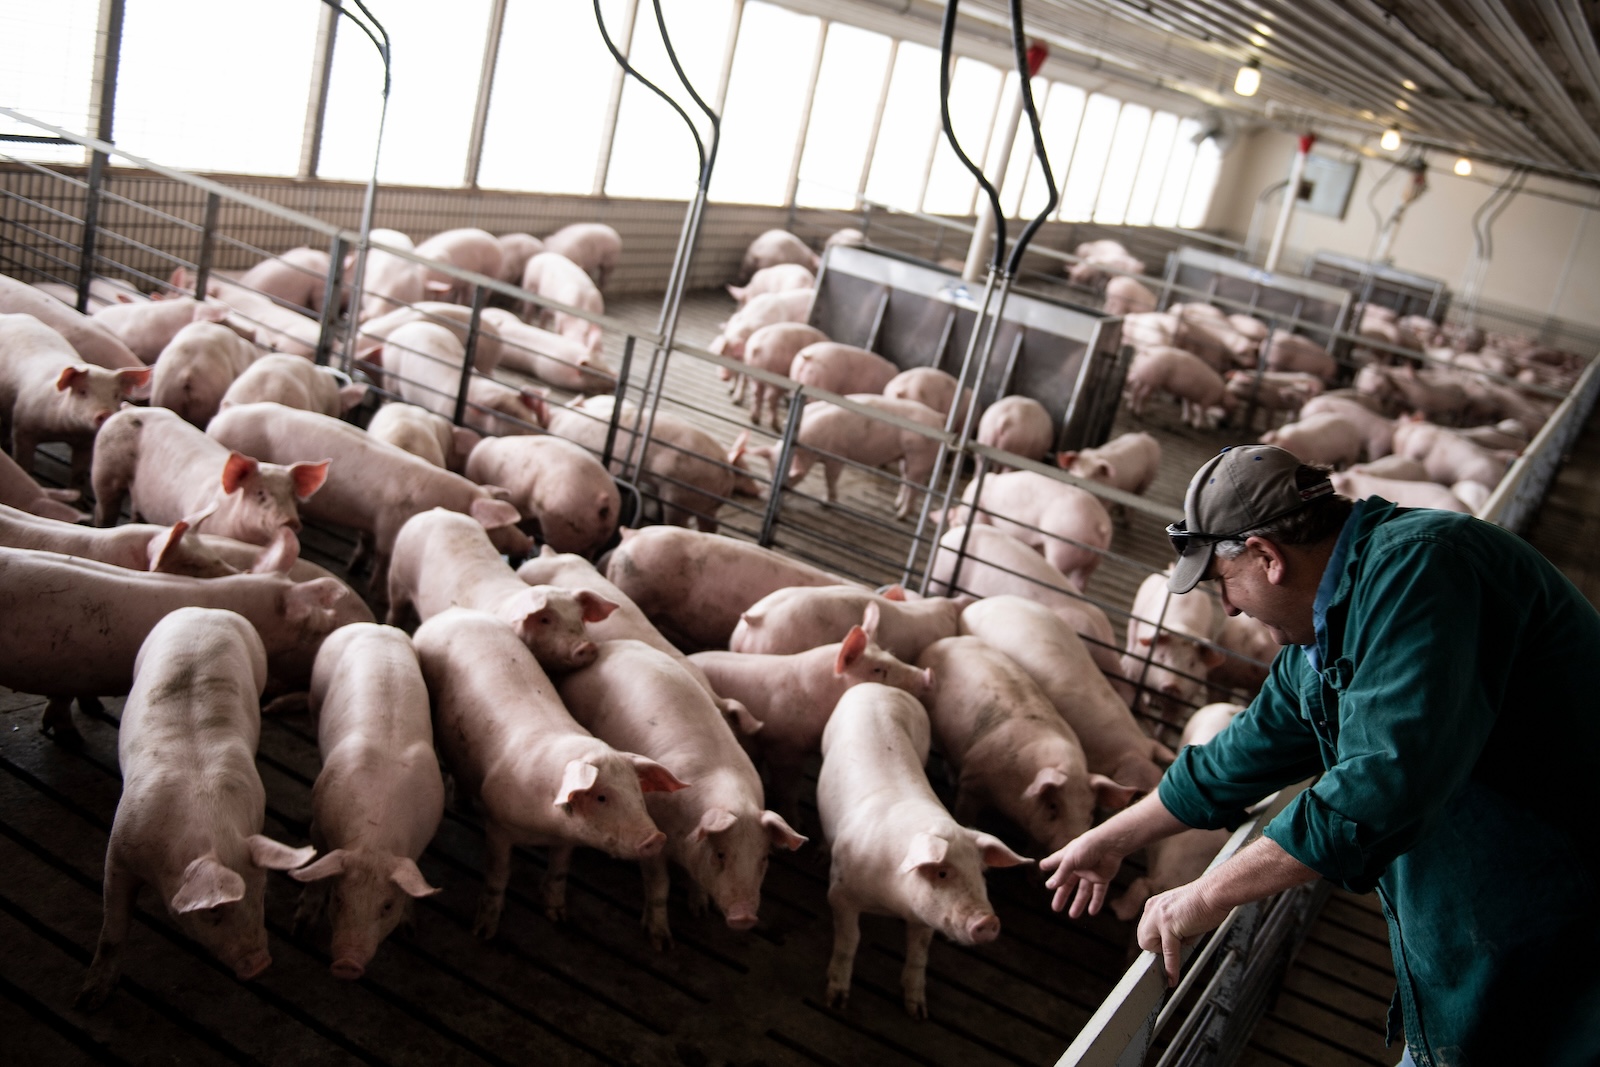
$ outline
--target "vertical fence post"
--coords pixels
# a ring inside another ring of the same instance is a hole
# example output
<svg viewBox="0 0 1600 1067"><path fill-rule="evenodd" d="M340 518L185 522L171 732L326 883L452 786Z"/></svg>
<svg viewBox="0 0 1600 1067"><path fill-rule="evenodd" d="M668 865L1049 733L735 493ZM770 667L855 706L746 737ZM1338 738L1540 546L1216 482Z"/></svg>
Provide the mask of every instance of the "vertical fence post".
<svg viewBox="0 0 1600 1067"><path fill-rule="evenodd" d="M480 322L487 291L480 285L475 285L471 315L465 344L463 362L456 395L452 421L457 427L462 425L466 407L468 386L474 369L475 350L480 330Z"/></svg>
<svg viewBox="0 0 1600 1067"><path fill-rule="evenodd" d="M330 245L330 268L325 282L322 314L319 327L319 335L314 359L318 365L327 366L331 362L333 345L341 303L341 290L343 282L343 262L346 246L342 237L335 233ZM358 311L352 307L351 316L356 316Z"/></svg>
<svg viewBox="0 0 1600 1067"><path fill-rule="evenodd" d="M87 314L89 296L96 259L96 249L101 188L108 159L105 153L97 150L92 153L84 211L76 303L76 310L81 314Z"/></svg>
<svg viewBox="0 0 1600 1067"><path fill-rule="evenodd" d="M760 534L757 543L762 547L771 547L783 490L805 402L804 394L797 390L792 397L779 454L772 464L772 474L767 503Z"/></svg>
<svg viewBox="0 0 1600 1067"><path fill-rule="evenodd" d="M626 386L630 374L636 339L631 333L625 340L623 354L615 391L613 397L612 415L609 421L601 462L609 468L614 451L622 402L626 395ZM634 480L640 480L637 473Z"/></svg>
<svg viewBox="0 0 1600 1067"><path fill-rule="evenodd" d="M206 203L200 251L197 260L194 296L196 300L204 301L215 252L215 234L220 205L220 199L216 193L208 193Z"/></svg>

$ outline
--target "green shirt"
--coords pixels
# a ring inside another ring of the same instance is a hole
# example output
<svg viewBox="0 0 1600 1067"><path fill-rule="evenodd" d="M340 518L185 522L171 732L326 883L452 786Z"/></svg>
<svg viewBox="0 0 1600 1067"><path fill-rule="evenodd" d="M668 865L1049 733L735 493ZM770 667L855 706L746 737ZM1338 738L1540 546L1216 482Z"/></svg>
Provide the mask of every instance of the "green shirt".
<svg viewBox="0 0 1600 1067"><path fill-rule="evenodd" d="M1520 538L1482 520L1443 511L1401 508L1374 497L1353 515L1314 666L1297 648L1279 655L1257 700L1209 745L1184 749L1159 786L1163 804L1186 825L1207 828L1239 824L1246 807L1277 789L1320 773L1320 778L1265 827L1265 835L1329 880L1357 893L1377 889L1388 919L1398 987L1389 1032L1402 1020L1408 1044L1422 1066L1514 1062L1587 1063L1600 1057L1600 837L1590 803L1600 750L1600 615L1563 576Z"/></svg>

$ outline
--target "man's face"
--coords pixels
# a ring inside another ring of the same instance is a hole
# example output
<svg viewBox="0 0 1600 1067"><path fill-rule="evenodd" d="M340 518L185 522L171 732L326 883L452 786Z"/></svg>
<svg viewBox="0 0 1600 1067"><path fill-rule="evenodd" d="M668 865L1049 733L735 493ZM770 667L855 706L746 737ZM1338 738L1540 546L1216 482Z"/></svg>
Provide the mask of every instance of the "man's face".
<svg viewBox="0 0 1600 1067"><path fill-rule="evenodd" d="M1315 638L1311 606L1292 593L1282 582L1283 570L1281 556L1275 557L1273 547L1258 538L1251 538L1242 554L1229 561L1215 555L1207 574L1228 615L1245 614L1261 622L1280 645L1311 643Z"/></svg>

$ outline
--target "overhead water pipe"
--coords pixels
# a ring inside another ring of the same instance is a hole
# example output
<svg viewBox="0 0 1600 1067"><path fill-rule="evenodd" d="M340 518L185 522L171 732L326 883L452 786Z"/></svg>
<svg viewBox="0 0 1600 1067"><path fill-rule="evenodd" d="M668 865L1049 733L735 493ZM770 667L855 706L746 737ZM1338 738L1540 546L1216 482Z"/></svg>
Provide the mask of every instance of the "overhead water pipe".
<svg viewBox="0 0 1600 1067"><path fill-rule="evenodd" d="M979 202L975 228L968 250L962 274L963 280L971 282L976 280L988 251L988 243L993 235L996 215L989 200ZM1023 112L1023 79L1019 79L1019 83L1013 95L1004 131L998 143L998 160L994 183L997 188L1003 186ZM1029 77L1036 75L1048 55L1048 48L1041 42L1035 42L1030 49ZM1031 61L1036 49L1038 58L1037 64Z"/></svg>
<svg viewBox="0 0 1600 1067"><path fill-rule="evenodd" d="M1405 211L1427 190L1426 164L1419 158L1411 167L1412 173L1411 179L1401 191L1399 203L1386 221L1378 237L1377 247L1372 259L1381 262L1387 261Z"/></svg>
<svg viewBox="0 0 1600 1067"><path fill-rule="evenodd" d="M1294 212L1307 159L1316 139L1314 134L1306 133L1299 138L1298 150L1292 165L1276 228L1264 265L1266 272L1275 271L1283 249L1289 225Z"/></svg>

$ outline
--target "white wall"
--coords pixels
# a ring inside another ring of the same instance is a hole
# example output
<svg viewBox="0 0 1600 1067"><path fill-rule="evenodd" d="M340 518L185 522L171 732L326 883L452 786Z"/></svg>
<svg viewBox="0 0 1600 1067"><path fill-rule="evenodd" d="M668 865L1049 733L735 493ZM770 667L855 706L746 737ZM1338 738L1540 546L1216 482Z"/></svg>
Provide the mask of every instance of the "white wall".
<svg viewBox="0 0 1600 1067"><path fill-rule="evenodd" d="M1583 207L1578 204L1600 205L1600 189L1530 176L1521 193L1501 212L1493 229L1493 254L1480 299L1591 326L1600 326L1600 207ZM1427 192L1408 208L1390 253L1395 267L1442 280L1458 292L1474 248L1472 217L1506 175L1500 168L1480 165L1466 180L1451 173L1454 157L1435 152L1430 158ZM1206 227L1238 240L1246 236L1258 195L1271 185L1287 178L1297 137L1268 128L1241 135L1226 155ZM1367 198L1391 166L1387 159L1362 158L1354 192L1343 221L1298 210L1288 232L1285 263L1294 269L1302 256L1321 249L1365 259L1379 227ZM1409 176L1399 171L1377 193L1375 205L1385 217L1394 210ZM1262 248L1271 235L1281 201L1275 193L1263 214ZM1564 203L1529 194L1544 191L1578 203ZM1344 150L1319 146L1313 152L1337 157ZM1571 266L1560 294L1556 293L1570 256Z"/></svg>

